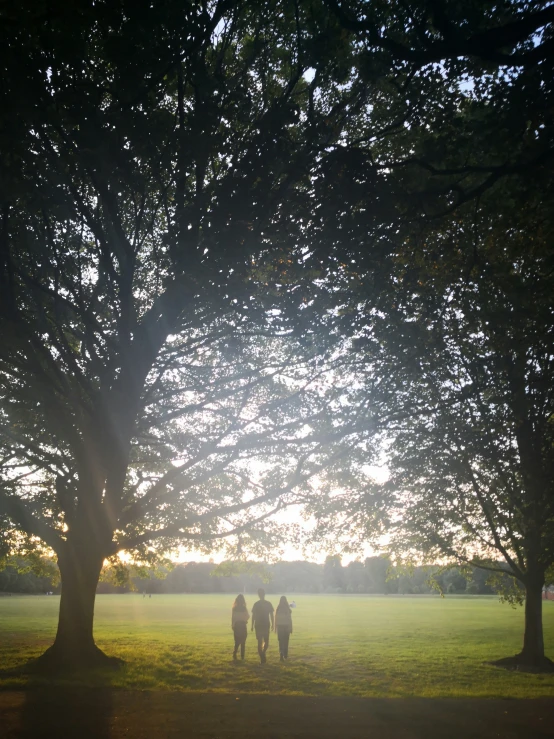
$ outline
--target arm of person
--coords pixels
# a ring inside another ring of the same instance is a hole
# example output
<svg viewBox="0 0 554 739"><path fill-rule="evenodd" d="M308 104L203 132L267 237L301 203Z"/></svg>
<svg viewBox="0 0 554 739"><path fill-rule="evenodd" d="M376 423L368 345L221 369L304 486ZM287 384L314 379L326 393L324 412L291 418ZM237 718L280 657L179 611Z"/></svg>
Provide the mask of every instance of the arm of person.
<svg viewBox="0 0 554 739"><path fill-rule="evenodd" d="M255 630L254 629L255 619L255 608L253 607L251 619L251 631Z"/></svg>
<svg viewBox="0 0 554 739"><path fill-rule="evenodd" d="M274 630L275 630L274 618L274 614L273 607L271 611L270 611L271 629Z"/></svg>

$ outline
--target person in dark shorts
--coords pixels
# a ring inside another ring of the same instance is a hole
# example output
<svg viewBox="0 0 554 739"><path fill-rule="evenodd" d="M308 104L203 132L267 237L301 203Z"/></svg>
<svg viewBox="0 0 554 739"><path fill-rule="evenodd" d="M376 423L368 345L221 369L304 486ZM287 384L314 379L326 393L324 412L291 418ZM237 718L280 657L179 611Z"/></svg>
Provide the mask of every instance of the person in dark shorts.
<svg viewBox="0 0 554 739"><path fill-rule="evenodd" d="M276 610L275 617L275 630L277 634L279 644L280 660L283 661L288 659L288 654L289 638L293 631L291 609L286 597L282 596Z"/></svg>
<svg viewBox="0 0 554 739"><path fill-rule="evenodd" d="M273 606L270 602L265 600L265 592L261 587L258 591L259 600L254 604L252 612L252 624L251 629L256 631L256 636L258 643L258 651L260 658L262 664L266 662L266 653L269 643L269 636L270 632L274 627L274 610Z"/></svg>
<svg viewBox="0 0 554 739"><path fill-rule="evenodd" d="M234 633L234 643L233 659L237 661L237 653L240 646L241 660L245 659L245 644L247 637L247 623L249 619L249 614L243 594L239 594L235 600L232 609L232 629Z"/></svg>

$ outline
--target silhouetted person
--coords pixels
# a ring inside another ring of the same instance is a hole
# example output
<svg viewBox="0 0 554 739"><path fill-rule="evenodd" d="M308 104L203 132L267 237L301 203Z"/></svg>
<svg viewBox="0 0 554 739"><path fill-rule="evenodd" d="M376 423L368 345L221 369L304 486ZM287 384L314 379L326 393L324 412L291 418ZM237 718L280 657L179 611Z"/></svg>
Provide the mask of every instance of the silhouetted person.
<svg viewBox="0 0 554 739"><path fill-rule="evenodd" d="M233 659L237 660L237 652L240 645L241 656L242 661L245 657L245 644L247 637L247 623L249 619L249 614L243 594L239 594L236 598L232 607L232 627L234 634L234 643Z"/></svg>
<svg viewBox="0 0 554 739"><path fill-rule="evenodd" d="M288 654L289 640L290 636L293 632L291 609L285 596L281 596L280 600L275 613L275 629L278 638L280 655L280 660L282 661L288 658Z"/></svg>
<svg viewBox="0 0 554 739"><path fill-rule="evenodd" d="M274 626L274 609L271 603L265 600L265 592L261 587L258 591L259 600L254 604L252 612L252 630L256 630L256 636L258 644L258 651L260 658L262 664L266 662L266 653L269 643L269 637L270 631Z"/></svg>

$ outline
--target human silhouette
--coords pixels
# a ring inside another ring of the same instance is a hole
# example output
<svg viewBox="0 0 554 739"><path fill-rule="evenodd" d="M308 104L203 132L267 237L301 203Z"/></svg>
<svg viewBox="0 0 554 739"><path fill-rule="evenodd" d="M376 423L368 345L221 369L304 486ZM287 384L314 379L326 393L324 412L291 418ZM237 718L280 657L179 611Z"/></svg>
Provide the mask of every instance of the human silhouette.
<svg viewBox="0 0 554 739"><path fill-rule="evenodd" d="M281 597L275 613L275 629L278 638L280 657L281 662L288 659L288 654L289 640L290 636L293 632L291 609L285 595Z"/></svg>
<svg viewBox="0 0 554 739"><path fill-rule="evenodd" d="M259 600L253 605L252 616L251 629L256 631L256 636L258 644L258 651L262 665L266 662L266 654L268 647L270 630L274 629L274 610L273 606L270 602L265 600L265 591L261 587L258 591Z"/></svg>
<svg viewBox="0 0 554 739"><path fill-rule="evenodd" d="M234 602L232 608L232 629L234 633L234 644L233 659L237 661L237 653L239 646L241 653L241 660L245 659L245 644L247 637L247 623L249 619L249 613L246 605L244 595L238 594Z"/></svg>

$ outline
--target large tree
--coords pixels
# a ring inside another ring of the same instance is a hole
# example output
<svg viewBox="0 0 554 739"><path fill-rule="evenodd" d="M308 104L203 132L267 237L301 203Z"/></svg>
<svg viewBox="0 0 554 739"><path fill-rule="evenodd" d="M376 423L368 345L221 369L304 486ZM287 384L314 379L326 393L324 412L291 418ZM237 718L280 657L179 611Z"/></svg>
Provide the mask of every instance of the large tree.
<svg viewBox="0 0 554 739"><path fill-rule="evenodd" d="M430 563L451 562L485 568L496 578L510 574L525 597L525 627L522 652L505 663L550 669L551 663L545 658L542 622L542 590L554 564L554 364L553 256L552 252L554 188L548 171L541 172L533 182L516 177L491 190L476 204L456 211L455 216L413 225L390 264L389 280L376 297L371 279L368 297L363 277L343 312L357 328L350 335L352 388L343 402L357 422L374 420L391 475L386 483L373 482L367 464L380 456L377 445L370 449L361 436L346 464L340 464L328 481L330 496L326 511L318 499L312 510L320 516L320 533L337 535L338 528L346 541L359 537L386 546L401 557L418 558Z"/></svg>
<svg viewBox="0 0 554 739"><path fill-rule="evenodd" d="M513 575L525 592L525 632L519 662L537 664L545 663L542 624L542 592L547 572L554 563L554 441L552 421L554 414L554 335L552 239L554 234L552 181L548 177L532 184L511 181L493 192L475 208L430 235L421 249L419 265L412 264L409 284L421 284L400 302L405 313L402 336L395 349L407 352L409 342L418 347L409 359L409 396L427 404L429 413L407 420L397 434L391 452L396 509L402 506L402 536L395 536L406 552L413 545L431 557L444 555Z"/></svg>
<svg viewBox="0 0 554 739"><path fill-rule="evenodd" d="M321 304L333 306L335 291L321 287L328 272L351 284L342 266L366 244L368 228L394 220L398 190L418 209L444 155L445 141L435 137L431 154L413 161L414 137L420 128L435 131L446 117L462 130L463 155L475 130L475 116L459 116L466 74L486 78L485 64L506 64L475 53L475 34L491 34L497 48L530 55L510 89L545 92L548 4L519 13L515 2L498 14L492 6L431 24L429 12L406 16L406 3L376 5L370 23L413 47L463 24L466 51L414 56L365 27L364 4L244 1L91 3L84 0L73 5L33 3L3 9L2 42L0 219L1 396L3 464L0 506L5 542L25 535L56 550L63 582L59 631L49 659L96 660L92 626L95 586L103 559L125 548L143 558L182 539L202 542L247 527L243 512L257 504L253 518L321 469L321 443L338 444L345 431L340 429L341 388L334 389L331 404L321 401L325 382L309 397L311 371L281 334L300 338ZM505 175L504 162L488 163L486 173L466 160L460 175L456 148L446 147L448 166L438 203L449 208L469 170L469 183L460 202L488 185L490 167ZM390 239L374 239L365 256L389 270ZM315 348L332 358L341 333L330 330ZM549 141L540 114L528 130ZM523 21L504 44L497 37L514 21ZM247 458L261 459L253 480ZM506 88L494 74L492 90ZM507 141L519 137L521 119ZM476 105L482 113L490 95ZM344 445L328 453L344 455Z"/></svg>
<svg viewBox="0 0 554 739"><path fill-rule="evenodd" d="M294 343L283 334L300 333L292 306L303 301L290 293L281 320L273 306L280 275L289 269L300 225L295 215L298 201L309 196L310 173L339 139L348 119L367 101L367 87L355 79L347 85L341 59L353 46L321 5L290 2L180 2L28 4L4 10L1 44L5 52L1 91L0 272L1 293L0 394L2 473L0 504L4 546L38 542L55 551L62 579L59 625L54 645L45 655L48 662L94 663L103 657L93 642L93 599L103 561L123 550L143 560L182 541L205 545L221 536L271 533L255 527L320 469L325 408L310 384L314 369L296 359Z"/></svg>
<svg viewBox="0 0 554 739"><path fill-rule="evenodd" d="M430 559L452 557L512 573L526 591L526 631L521 661L543 663L540 592L551 557L551 359L550 258L553 131L548 111L553 101L552 7L547 3L391 3L385 16L380 4L328 2L345 30L367 51L379 49L395 66L402 95L376 96L370 126L362 119L351 147L337 154L348 167L327 167L316 183L331 204L312 219L311 252L315 261L328 265L328 290L322 303L333 315L334 332L343 336L351 384L343 399L343 423L351 426L352 451L347 462L336 466L310 510L320 520L316 532L336 542L342 529L344 547L352 546L355 533L378 544L394 529L397 550L424 552ZM385 486L373 485L367 465L383 458L383 447L390 453L391 481ZM460 512L444 504L446 482L439 475L450 476L448 495L468 500ZM504 479L497 479L499 465L510 469L511 499ZM336 193L347 186L350 206L346 209Z"/></svg>

